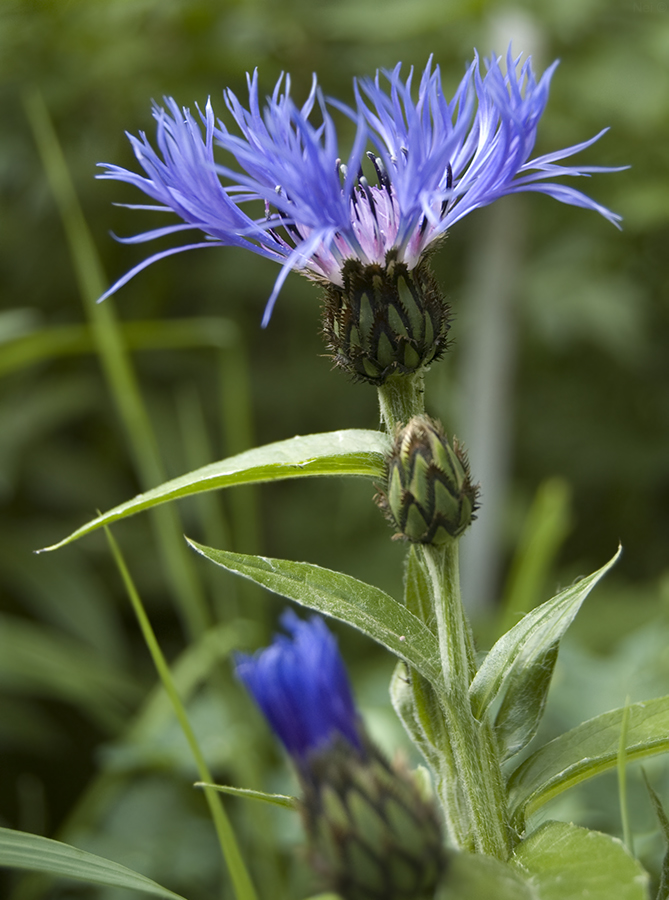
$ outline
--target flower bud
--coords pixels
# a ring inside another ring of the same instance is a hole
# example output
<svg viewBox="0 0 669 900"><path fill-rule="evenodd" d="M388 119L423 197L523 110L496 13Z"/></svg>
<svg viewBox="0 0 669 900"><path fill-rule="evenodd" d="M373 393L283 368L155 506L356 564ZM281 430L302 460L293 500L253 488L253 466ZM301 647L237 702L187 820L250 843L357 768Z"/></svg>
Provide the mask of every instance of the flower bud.
<svg viewBox="0 0 669 900"><path fill-rule="evenodd" d="M368 736L354 702L346 672L334 638L320 617L301 622L290 610L281 619L291 637L278 635L272 644L255 656L237 654L236 665L238 677L245 683L293 759L302 789L300 808L308 839L309 859L328 889L336 892L345 900L432 900L446 864L439 815L431 797L427 796L411 773L400 765L389 765Z"/></svg>
<svg viewBox="0 0 669 900"><path fill-rule="evenodd" d="M397 374L410 375L441 357L446 349L449 326L449 308L442 298L440 290L425 257L411 270L396 258L396 250L387 253L385 265L365 265L356 258L346 259L342 268L343 288L331 282L325 285L324 323L323 332L336 365L357 379L381 386L389 376Z"/></svg>
<svg viewBox="0 0 669 900"><path fill-rule="evenodd" d="M363 754L356 753L342 741L310 756L307 777L302 775L303 794L301 807L309 844L312 865L344 900L432 900L445 867L445 858L439 821L433 803L423 797L411 773L399 766L390 766L367 738Z"/></svg>
<svg viewBox="0 0 669 900"><path fill-rule="evenodd" d="M415 416L397 435L388 463L387 493L380 496L377 501L390 520L399 530L398 536L417 543L438 544L460 536L472 522L477 505L478 486L471 483L468 460L465 453L455 439L452 446L438 423L425 416Z"/></svg>

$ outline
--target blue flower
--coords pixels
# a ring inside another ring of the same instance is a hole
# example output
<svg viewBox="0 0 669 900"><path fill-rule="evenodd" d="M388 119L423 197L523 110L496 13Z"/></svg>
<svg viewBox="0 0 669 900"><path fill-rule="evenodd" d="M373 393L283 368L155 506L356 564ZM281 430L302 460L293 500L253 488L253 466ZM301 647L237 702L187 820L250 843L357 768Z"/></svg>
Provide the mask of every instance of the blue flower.
<svg viewBox="0 0 669 900"><path fill-rule="evenodd" d="M347 900L431 900L447 865L443 844L441 818L434 802L420 791L413 775L399 761L391 765L366 734L357 712L337 642L319 616L303 621L288 609L280 621L290 636L277 635L271 645L253 656L237 654L236 673L249 690L297 765L297 772L302 792L298 806L308 838L308 856L326 888Z"/></svg>
<svg viewBox="0 0 669 900"><path fill-rule="evenodd" d="M385 265L388 254L412 271L427 249L468 213L510 193L541 191L562 202L595 210L617 226L621 218L574 188L553 179L618 169L557 164L595 143L604 131L587 141L529 160L557 61L536 81L530 62L514 58L509 47L504 74L496 57L487 60L484 74L476 55L450 102L443 94L439 67L429 60L420 80L417 101L412 96L413 68L403 81L400 67L355 82L355 108L324 98L314 79L307 101L299 108L290 97L290 78L281 76L261 113L256 72L248 79L249 105L247 110L229 89L224 98L239 132L233 134L221 120L216 120L210 101L197 117L168 97L165 108L155 105L158 153L143 133L138 137L128 135L144 175L107 163L101 177L132 183L158 203L131 208L174 211L183 222L122 239L133 244L188 230L204 232L205 240L166 249L151 256L122 277L104 296L108 296L153 261L190 249L226 245L240 246L283 264L262 319L267 324L279 291L289 271L295 269L314 279L342 287L344 263L353 259L364 265ZM347 162L343 164L328 103L354 120L356 135ZM214 158L215 143L230 153L237 167L219 165ZM317 123L312 122L314 106L321 112ZM372 184L363 173L363 161L368 168Z"/></svg>
<svg viewBox="0 0 669 900"><path fill-rule="evenodd" d="M362 730L345 668L334 637L320 617L316 616L307 621L301 620L290 609L281 616L281 624L292 636L276 635L273 643L255 655L238 654L235 661L237 675L246 686L289 753L299 765L306 763L313 752L326 749L342 740L363 754Z"/></svg>

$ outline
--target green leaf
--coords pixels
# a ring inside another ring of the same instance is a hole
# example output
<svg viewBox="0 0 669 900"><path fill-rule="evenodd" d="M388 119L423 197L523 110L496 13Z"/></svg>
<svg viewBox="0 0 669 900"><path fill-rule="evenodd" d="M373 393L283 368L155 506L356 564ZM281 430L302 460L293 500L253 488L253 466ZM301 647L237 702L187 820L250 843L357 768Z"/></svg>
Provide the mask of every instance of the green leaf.
<svg viewBox="0 0 669 900"><path fill-rule="evenodd" d="M501 705L495 718L494 728L501 748L503 760L509 759L526 746L536 733L543 713L560 645L556 642L543 654L530 661L527 668L515 671L511 676Z"/></svg>
<svg viewBox="0 0 669 900"><path fill-rule="evenodd" d="M559 822L548 822L518 845L511 861L507 864L479 854L450 853L443 882L436 894L435 900L648 900L648 875L618 840L607 835Z"/></svg>
<svg viewBox="0 0 669 900"><path fill-rule="evenodd" d="M515 849L515 861L526 870L533 888L532 897L538 900L630 900L648 900L649 876L618 839L604 834L561 822L548 822L534 832Z"/></svg>
<svg viewBox="0 0 669 900"><path fill-rule="evenodd" d="M194 787L207 787L223 793L244 798L262 801L285 808L293 810L297 808L297 798L287 795L267 793L251 789L240 788L202 782L196 782Z"/></svg>
<svg viewBox="0 0 669 900"><path fill-rule="evenodd" d="M542 900L529 883L524 873L515 866L481 854L453 853L448 856L448 864L443 883L436 892L435 900Z"/></svg>
<svg viewBox="0 0 669 900"><path fill-rule="evenodd" d="M185 900L182 896L163 887L150 879L119 864L63 843L32 834L0 828L0 866L36 871L106 886L118 887L139 891L172 900Z"/></svg>
<svg viewBox="0 0 669 900"><path fill-rule="evenodd" d="M508 632L499 639L487 655L472 683L470 693L474 715L482 720L497 697L503 700L494 725L508 757L517 752L534 736L543 712L560 641L588 594L619 557L620 548L615 556L603 567L530 612Z"/></svg>
<svg viewBox="0 0 669 900"><path fill-rule="evenodd" d="M438 641L421 621L402 605L381 590L347 575L329 570L309 563L288 561L235 553L206 547L189 540L192 547L204 556L229 571L234 572L300 604L353 625L406 661L435 685L441 684Z"/></svg>
<svg viewBox="0 0 669 900"><path fill-rule="evenodd" d="M620 735L626 708L629 712L626 754L628 762L669 751L669 695L608 712L585 722L543 746L524 761L511 775L508 782L509 801L515 827L522 831L526 819L550 799L576 784L616 767L618 759Z"/></svg>
<svg viewBox="0 0 669 900"><path fill-rule="evenodd" d="M430 701L434 696L435 692L428 693L430 685L423 679L416 683L420 676L415 672L410 680L406 664L402 661L398 661L394 670L389 689L392 706L410 738L423 755L428 764L437 772L441 761L440 752L446 744L438 748L434 735L443 727L443 715L438 719ZM438 707L436 697L434 705Z"/></svg>
<svg viewBox="0 0 669 900"><path fill-rule="evenodd" d="M389 449L388 437L380 431L351 429L307 436L300 436L247 451L188 473L141 494L90 521L61 541L38 552L55 550L101 527L164 503L202 492L238 485L266 482L273 480L322 475L346 475L382 478L385 470L385 456Z"/></svg>

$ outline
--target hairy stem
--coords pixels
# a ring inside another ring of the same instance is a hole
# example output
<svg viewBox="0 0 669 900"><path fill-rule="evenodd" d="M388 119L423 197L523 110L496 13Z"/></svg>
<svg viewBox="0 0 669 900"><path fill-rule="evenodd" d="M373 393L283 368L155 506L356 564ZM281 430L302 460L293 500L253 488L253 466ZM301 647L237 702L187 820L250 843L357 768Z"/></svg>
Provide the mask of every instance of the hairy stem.
<svg viewBox="0 0 669 900"><path fill-rule="evenodd" d="M416 374L411 376L395 375L388 378L385 383L378 388L381 419L388 433L392 435L398 425L405 425L413 416L424 413L424 379L422 374Z"/></svg>
<svg viewBox="0 0 669 900"><path fill-rule="evenodd" d="M493 734L488 726L478 721L473 715L468 690L475 673L475 663L472 633L460 598L458 563L458 542L454 540L442 547L420 546L418 555L426 576L440 646L444 688L442 706L449 746L443 758L445 764L440 772L440 790L446 806L457 800L456 815L461 821L454 821L452 812L447 818L455 841L463 848L506 860L510 851L507 804L499 757Z"/></svg>

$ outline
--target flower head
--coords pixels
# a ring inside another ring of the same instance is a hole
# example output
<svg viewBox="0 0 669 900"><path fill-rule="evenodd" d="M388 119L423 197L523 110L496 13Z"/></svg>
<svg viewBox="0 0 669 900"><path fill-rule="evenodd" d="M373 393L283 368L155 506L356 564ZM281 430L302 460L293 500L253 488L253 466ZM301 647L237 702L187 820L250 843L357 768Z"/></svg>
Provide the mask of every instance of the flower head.
<svg viewBox="0 0 669 900"><path fill-rule="evenodd" d="M255 656L238 654L236 661L237 675L247 687L289 753L300 766L309 755L338 741L343 741L358 751L363 751L359 719L354 703L346 671L334 637L321 618L315 616L307 621L299 619L290 609L281 616L281 623L290 636L278 634L271 645Z"/></svg>
<svg viewBox="0 0 669 900"><path fill-rule="evenodd" d="M574 188L553 179L616 170L557 164L594 143L604 131L588 141L530 160L539 121L547 102L555 62L537 82L530 63L513 57L509 47L506 74L495 57L487 60L484 74L476 55L450 102L443 93L439 67L429 60L420 80L417 101L412 92L413 68L404 81L400 66L355 83L355 108L323 97L314 79L307 101L299 108L290 97L290 78L280 78L262 113L259 105L257 72L248 78L249 105L247 110L229 89L224 95L239 132L234 134L214 114L210 101L197 117L168 97L166 107L154 106L158 153L143 134L129 137L144 176L110 164L100 178L128 181L158 203L134 208L174 211L183 221L122 240L140 242L187 230L203 232L205 239L158 252L127 273L104 296L113 292L153 261L196 247L235 245L282 263L282 268L264 314L266 325L282 283L291 269L344 289L346 265L385 267L388 258L412 271L424 255L460 218L508 193L541 191L562 202L593 209L615 224L621 218ZM352 149L344 165L328 103L350 117L357 127ZM219 165L214 158L214 144L220 145L235 161L236 167ZM312 121L315 106L321 112L317 124Z"/></svg>
<svg viewBox="0 0 669 900"><path fill-rule="evenodd" d="M316 616L303 622L290 610L280 620L291 636L277 635L272 645L255 656L239 654L236 661L237 674L246 685L296 763L303 794L299 806L309 841L309 859L327 887L346 900L432 900L446 866L439 816L431 798L424 797L410 772L400 765L390 765L368 737L356 711L346 673L335 640L322 619Z"/></svg>

